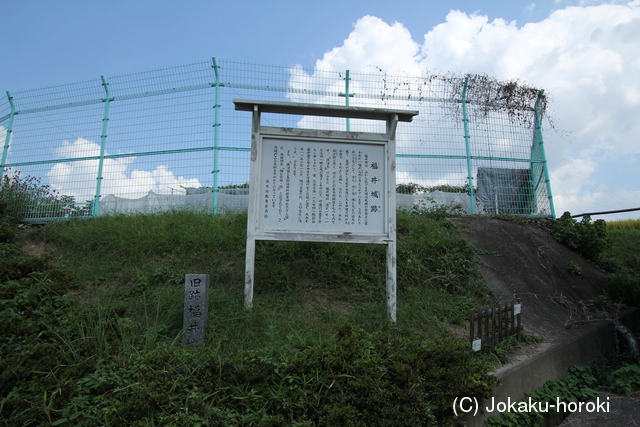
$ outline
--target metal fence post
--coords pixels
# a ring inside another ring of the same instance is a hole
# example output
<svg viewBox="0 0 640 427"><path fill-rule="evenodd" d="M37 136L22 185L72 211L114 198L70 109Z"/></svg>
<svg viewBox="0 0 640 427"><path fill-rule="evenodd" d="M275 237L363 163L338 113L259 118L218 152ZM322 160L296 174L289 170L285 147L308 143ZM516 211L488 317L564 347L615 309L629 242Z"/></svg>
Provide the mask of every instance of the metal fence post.
<svg viewBox="0 0 640 427"><path fill-rule="evenodd" d="M471 159L470 146L470 140L468 119L466 94L468 85L469 78L466 77L464 83L461 102L462 102L463 121L464 127L464 133L466 152L467 171L468 177L467 176L469 190L470 204L470 213L475 215L475 197L473 185L473 180Z"/></svg>
<svg viewBox="0 0 640 427"><path fill-rule="evenodd" d="M542 165L545 176L546 186L550 209L552 218L556 218L550 182L550 179L544 146L542 132L542 119L539 108L539 105L544 94L544 90L540 90L536 102L534 109L535 117L535 138L539 146L542 159Z"/></svg>
<svg viewBox="0 0 640 427"><path fill-rule="evenodd" d="M111 100L108 84L104 76L101 76L102 84L105 90L106 98L104 99L105 105L102 127L102 131L100 143L100 153L97 176L96 192L92 206L92 214L94 217L99 215L99 211L101 192L101 185L103 177L103 168L105 152L105 148L107 135L107 128L109 117L109 108Z"/></svg>
<svg viewBox="0 0 640 427"><path fill-rule="evenodd" d="M350 106L350 101L349 99L355 95L349 92L350 72L349 70L346 70L345 81L345 93L339 93L339 96L344 96L345 98L345 104L346 106ZM346 118L346 130L348 133L351 129L350 128L350 118Z"/></svg>
<svg viewBox="0 0 640 427"><path fill-rule="evenodd" d="M218 178L219 172L218 168L219 134L219 129L220 125L219 120L219 111L221 107L220 102L220 89L219 66L217 65L217 61L215 57L211 58L213 63L212 68L214 69L215 77L215 89L214 122L214 140L213 163L212 206L212 211L215 216L218 212Z"/></svg>
<svg viewBox="0 0 640 427"><path fill-rule="evenodd" d="M4 175L4 169L8 152L10 141L10 137L12 132L14 116L15 116L15 106L11 95L9 91L5 91L10 105L10 109L9 120L5 136L4 147L2 153L2 157L0 160L0 180Z"/></svg>

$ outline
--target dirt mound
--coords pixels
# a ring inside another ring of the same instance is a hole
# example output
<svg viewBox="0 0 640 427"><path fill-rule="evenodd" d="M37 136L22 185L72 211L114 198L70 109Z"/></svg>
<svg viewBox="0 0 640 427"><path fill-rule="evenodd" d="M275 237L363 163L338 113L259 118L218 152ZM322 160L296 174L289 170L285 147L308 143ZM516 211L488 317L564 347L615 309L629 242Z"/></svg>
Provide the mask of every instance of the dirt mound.
<svg viewBox="0 0 640 427"><path fill-rule="evenodd" d="M481 272L485 282L493 289L497 303L519 298L522 302L522 317L525 330L545 338L550 338L564 331L569 326L589 320L594 315L586 310L585 302L603 293L607 287L607 275L587 261L578 254L555 240L548 231L537 225L489 218L457 218L452 221L463 229L465 237L470 244L484 252L480 257L482 265Z"/></svg>

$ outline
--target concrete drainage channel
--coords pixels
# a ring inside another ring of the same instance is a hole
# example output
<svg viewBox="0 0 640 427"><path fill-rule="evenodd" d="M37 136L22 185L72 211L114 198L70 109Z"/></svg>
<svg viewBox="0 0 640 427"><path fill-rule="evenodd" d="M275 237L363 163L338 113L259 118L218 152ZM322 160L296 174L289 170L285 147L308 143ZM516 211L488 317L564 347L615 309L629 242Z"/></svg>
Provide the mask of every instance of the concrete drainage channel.
<svg viewBox="0 0 640 427"><path fill-rule="evenodd" d="M619 322L627 328L618 328L621 333L616 332L616 324L608 319L575 327L564 331L539 345L532 354L524 355L495 371L495 375L501 379L501 383L495 390L492 398L478 403L478 412L474 415L475 409L456 421L456 425L470 427L482 426L491 415L499 415L498 411L489 412L497 403L518 401L524 394L542 386L548 380L563 377L571 365L590 365L599 358L613 355L620 346L628 348L634 344L629 344L623 329L629 330L637 336L640 329L640 311L630 308L619 318ZM546 426L559 426L568 414L559 414L551 413L546 418ZM476 403L468 402L464 409L470 409Z"/></svg>

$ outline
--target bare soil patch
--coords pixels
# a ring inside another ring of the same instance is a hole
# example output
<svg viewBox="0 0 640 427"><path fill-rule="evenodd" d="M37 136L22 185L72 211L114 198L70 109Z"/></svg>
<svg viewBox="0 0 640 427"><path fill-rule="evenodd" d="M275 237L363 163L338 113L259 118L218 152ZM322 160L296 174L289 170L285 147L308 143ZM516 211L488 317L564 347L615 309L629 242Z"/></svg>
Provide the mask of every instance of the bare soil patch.
<svg viewBox="0 0 640 427"><path fill-rule="evenodd" d="M482 277L494 292L497 302L509 301L518 299L522 301L522 317L525 330L546 339L551 338L567 329L584 322L598 319L586 309L586 302L607 291L607 275L594 265L575 252L555 240L550 232L534 224L523 224L512 221L488 218L457 218L452 221L463 229L466 240L475 247L482 250L484 254L480 255ZM569 267L571 263L578 265L580 273Z"/></svg>

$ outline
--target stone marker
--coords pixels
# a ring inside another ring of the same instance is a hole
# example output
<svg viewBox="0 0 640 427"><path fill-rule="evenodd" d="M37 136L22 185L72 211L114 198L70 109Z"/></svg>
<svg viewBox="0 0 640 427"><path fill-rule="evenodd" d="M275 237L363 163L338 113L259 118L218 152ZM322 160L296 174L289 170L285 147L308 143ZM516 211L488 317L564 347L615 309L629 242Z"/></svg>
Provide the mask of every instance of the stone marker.
<svg viewBox="0 0 640 427"><path fill-rule="evenodd" d="M183 328L184 332L182 342L183 347L201 347L203 343L206 329L208 308L208 299L209 275L205 274L187 274L185 277L185 288L184 305Z"/></svg>

